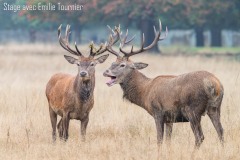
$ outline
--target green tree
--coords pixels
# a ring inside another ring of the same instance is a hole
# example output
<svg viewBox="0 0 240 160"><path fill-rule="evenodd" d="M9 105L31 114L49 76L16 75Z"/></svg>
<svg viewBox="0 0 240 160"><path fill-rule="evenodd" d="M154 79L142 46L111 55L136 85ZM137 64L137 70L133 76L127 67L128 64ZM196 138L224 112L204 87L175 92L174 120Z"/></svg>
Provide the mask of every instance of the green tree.
<svg viewBox="0 0 240 160"><path fill-rule="evenodd" d="M175 23L174 27L182 29L189 28L189 29L194 28L196 35L196 46L204 46L204 38L203 34L204 30L209 29L211 32L211 46L222 46L222 39L221 35L222 29L232 29L235 27L239 27L239 10L240 8L238 0L231 1L217 0L213 1L203 0L184 0L180 1L180 0L169 1L165 3L165 5L160 9L168 8L164 15L167 19L171 21L170 23L174 24Z"/></svg>
<svg viewBox="0 0 240 160"><path fill-rule="evenodd" d="M145 44L146 46L150 44L153 40L154 38L154 32L153 27L158 21L163 10L159 10L159 8L155 6L161 6L161 4L165 2L163 1L151 0L120 0L112 1L104 0L100 1L92 0L87 2L87 6L86 6L89 13L88 14L97 21L100 20L106 22L112 22L112 23L121 21L126 26L132 25L136 27L141 30L141 32L145 34ZM155 46L152 50L152 51L156 52L160 52L157 46Z"/></svg>
<svg viewBox="0 0 240 160"><path fill-rule="evenodd" d="M215 46L219 47L222 46L222 38L221 33L224 28L228 28L229 26L228 21L229 23L229 17L226 15L229 15L230 8L231 8L233 4L231 0L227 2L223 0L216 0L212 2L208 2L204 3L204 7L206 7L208 12L207 16L204 18L206 19L205 23L206 27L210 29L211 33L211 46Z"/></svg>
<svg viewBox="0 0 240 160"><path fill-rule="evenodd" d="M22 26L26 25L30 28L50 28L54 26L55 28L62 23L68 23L73 25L72 29L80 36L81 30L85 25L95 25L99 23L118 24L119 22L123 23L125 27L133 26L139 29L143 33L145 33L145 39L146 37L145 45L149 45L152 41L154 37L154 34L152 26L156 24L158 19L160 18L164 25L168 26L171 29L194 29L196 33L197 46L204 46L204 39L203 32L207 29L211 30L212 46L221 46L221 33L222 29L238 29L240 25L240 0L234 0L230 1L220 0L211 1L203 0L163 0L159 1L155 0L118 0L114 1L104 0L99 1L97 0L73 0L69 1L59 0L19 0L15 3L35 4L41 2L42 4L47 3L52 3L56 5L60 2L65 5L77 3L83 5L83 11L58 11L60 10L52 11L30 11L20 12L17 18L13 16L10 17L18 26ZM9 22L4 25L11 27L13 22ZM159 51L157 45L152 51L156 52ZM7 18L1 16L2 19ZM10 1L15 2L15 0Z"/></svg>
<svg viewBox="0 0 240 160"><path fill-rule="evenodd" d="M80 19L83 13L81 12L83 11L64 10L60 10L56 9L55 11L30 11L26 11L22 14L26 17L32 22L37 21L41 23L41 24L44 23L50 24L55 27L54 28L54 29L61 24L71 24L72 26L72 30L74 30L77 36L76 36L78 39L78 41L81 41L80 36L81 38L81 32L84 25L83 21ZM82 0L73 0L69 1L61 0L23 0L26 4L31 5L37 5L40 1L41 5L45 5L49 3L50 3L56 6L60 3L65 6L75 4L82 4L86 3Z"/></svg>
<svg viewBox="0 0 240 160"><path fill-rule="evenodd" d="M204 41L203 32L204 30L209 29L211 33L211 46L215 46L219 47L222 46L222 38L221 34L223 29L230 29L234 28L231 25L231 21L237 22L238 21L239 23L239 18L237 18L237 9L239 14L239 7L236 6L237 0L233 1L215 0L216 1L200 0L192 0L190 6L189 4L190 9L189 20L189 26L194 28L195 29L197 42L196 45L199 46L203 46L204 44L203 39ZM237 24L233 26L237 27Z"/></svg>

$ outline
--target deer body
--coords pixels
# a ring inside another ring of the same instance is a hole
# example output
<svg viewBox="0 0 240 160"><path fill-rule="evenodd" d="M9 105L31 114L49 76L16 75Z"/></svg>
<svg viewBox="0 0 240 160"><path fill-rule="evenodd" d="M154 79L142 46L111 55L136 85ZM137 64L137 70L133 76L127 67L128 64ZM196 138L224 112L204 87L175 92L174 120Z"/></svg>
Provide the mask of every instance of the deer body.
<svg viewBox="0 0 240 160"><path fill-rule="evenodd" d="M166 75L168 76L159 76L153 79L148 78L137 70L133 70L123 81L120 85L123 91L123 97L127 99L131 102L144 108L150 115L154 116L155 110L161 110L165 112L164 117L164 122L168 123L175 122L183 122L187 118L186 107L188 106L192 106L195 113L199 115L203 115L207 110L207 106L214 103L214 101L220 101L223 95L223 88L221 84L217 78L212 74L208 72L204 71L190 72L192 73L185 74L178 76Z"/></svg>
<svg viewBox="0 0 240 160"><path fill-rule="evenodd" d="M120 85L123 90L123 96L131 102L145 109L148 113L154 117L156 125L166 123L166 130L167 140L170 140L172 132L172 123L183 122L190 122L192 126L195 133L196 142L196 147L199 147L204 139L200 123L201 117L207 113L211 119L216 129L218 134L221 141L223 141L223 131L222 127L220 123L220 112L221 104L223 96L223 87L219 80L212 74L208 72L204 71L190 72L192 73L185 74L178 76L159 76L153 79L146 78L143 74L136 70L133 70L123 81ZM163 128L157 127L158 138L158 142L162 144L163 136Z"/></svg>
<svg viewBox="0 0 240 160"><path fill-rule="evenodd" d="M171 140L172 129L173 123L180 122L190 122L193 131L195 136L195 145L197 149L203 141L204 137L201 126L201 117L207 113L211 120L218 134L220 141L223 142L223 129L220 120L220 116L221 104L224 90L222 85L218 79L211 73L204 71L197 71L177 76L167 75L159 76L153 79L148 78L137 70L137 67L132 69L132 66L123 60L118 66L112 65L109 69L104 72L104 76L112 78L108 85L110 86L114 84L119 83L123 91L123 97L135 104L143 108L151 115L152 115L155 121L157 129L157 135L158 143L162 145L164 129L164 124L166 124L166 130L167 140ZM121 64L128 64L121 68Z"/></svg>
<svg viewBox="0 0 240 160"><path fill-rule="evenodd" d="M127 35L122 37L122 32L117 30L117 32L120 42L119 52L115 51L110 47L109 51L117 57L116 61L104 72L104 76L111 78L107 83L109 87L115 84L120 84L123 91L123 97L135 104L143 108L151 115L152 115L155 121L157 132L157 136L158 144L161 145L163 140L164 124L166 124L166 131L167 139L170 140L172 132L173 123L178 122L190 122L191 127L195 137L195 147L198 148L204 139L204 137L201 126L201 117L207 113L211 120L218 134L220 140L223 144L224 139L223 136L223 129L220 120L220 116L221 104L224 90L222 85L218 79L211 73L204 71L197 71L177 76L169 75L163 75L152 79L148 78L143 74L138 71L139 70L147 67L149 65L141 62L136 63L130 60L131 56L141 53L150 49L157 44L157 42L165 38L160 38L162 26L160 21L159 24L159 32L154 28L155 37L152 43L148 46L144 47L144 35L143 33L140 49L134 50L132 45L131 51L126 51L123 49L125 44L130 43L127 40ZM125 55L120 57L120 52ZM167 27L165 36L167 36Z"/></svg>
<svg viewBox="0 0 240 160"><path fill-rule="evenodd" d="M60 138L67 140L68 136L68 132L69 124L70 119L76 119L81 121L81 133L83 140L85 140L86 130L88 124L89 118L89 114L94 104L94 100L95 76L95 66L100 63L102 63L106 60L109 55L104 55L94 59L95 56L103 53L107 50L107 46L104 47L103 44L97 49L95 48L93 42L90 46L90 54L87 58L80 52L75 42L76 51L70 48L68 40L70 33L70 27L69 25L66 27L65 38L61 38L61 25L58 30L59 42L62 47L73 55L78 56L78 59L73 57L64 55L65 58L69 63L78 65L78 72L76 76L60 73L53 75L49 81L46 87L46 95L49 105L49 110L52 127L53 131L52 132L53 141L57 140L56 139L56 133L57 115L62 117L57 126ZM108 45L115 43L109 39Z"/></svg>
<svg viewBox="0 0 240 160"><path fill-rule="evenodd" d="M72 119L81 120L81 132L83 140L85 139L86 130L87 124L89 120L89 113L93 107L94 103L93 92L94 91L95 79L94 75L91 76L91 80L83 81L79 75L75 76L60 73L53 76L49 81L46 88L46 94L48 101L49 105L50 117L54 128L56 128L57 115L61 116L65 120L67 125L63 124L61 119L58 125L58 129L60 138L68 139L68 132L69 120ZM53 138L55 141L56 130L54 130L53 134Z"/></svg>
<svg viewBox="0 0 240 160"><path fill-rule="evenodd" d="M86 82L82 81L79 75L75 76L60 73L53 76L52 77L49 81L47 85L46 92L47 97L52 110L60 116L62 117L64 112L68 112L69 114L69 118L72 119L82 120L86 118L93 107L94 102L93 95L94 88L95 84L95 79L93 74L92 79Z"/></svg>

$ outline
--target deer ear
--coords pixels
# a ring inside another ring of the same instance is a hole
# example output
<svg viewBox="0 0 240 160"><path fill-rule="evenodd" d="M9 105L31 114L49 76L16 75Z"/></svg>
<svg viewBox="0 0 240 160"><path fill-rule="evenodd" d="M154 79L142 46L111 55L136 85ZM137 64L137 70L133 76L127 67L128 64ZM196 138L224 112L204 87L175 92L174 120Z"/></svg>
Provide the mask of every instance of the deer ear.
<svg viewBox="0 0 240 160"><path fill-rule="evenodd" d="M140 62L136 63L134 63L134 65L135 69L140 70L145 68L149 65L148 64Z"/></svg>
<svg viewBox="0 0 240 160"><path fill-rule="evenodd" d="M64 55L65 59L70 63L73 64L77 64L78 60L70 56Z"/></svg>
<svg viewBox="0 0 240 160"><path fill-rule="evenodd" d="M102 63L108 58L109 54L105 55L104 55L100 57L99 57L96 59L97 63Z"/></svg>

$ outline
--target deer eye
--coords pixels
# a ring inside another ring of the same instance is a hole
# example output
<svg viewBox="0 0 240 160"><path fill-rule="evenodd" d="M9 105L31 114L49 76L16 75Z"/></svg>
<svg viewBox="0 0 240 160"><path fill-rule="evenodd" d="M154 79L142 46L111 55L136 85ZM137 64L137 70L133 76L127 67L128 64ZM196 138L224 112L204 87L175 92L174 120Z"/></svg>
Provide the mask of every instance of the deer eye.
<svg viewBox="0 0 240 160"><path fill-rule="evenodd" d="M77 63L77 66L80 66L80 63Z"/></svg>
<svg viewBox="0 0 240 160"><path fill-rule="evenodd" d="M94 66L94 63L91 63L90 66Z"/></svg>
<svg viewBox="0 0 240 160"><path fill-rule="evenodd" d="M125 64L121 64L120 67L125 67L126 65Z"/></svg>

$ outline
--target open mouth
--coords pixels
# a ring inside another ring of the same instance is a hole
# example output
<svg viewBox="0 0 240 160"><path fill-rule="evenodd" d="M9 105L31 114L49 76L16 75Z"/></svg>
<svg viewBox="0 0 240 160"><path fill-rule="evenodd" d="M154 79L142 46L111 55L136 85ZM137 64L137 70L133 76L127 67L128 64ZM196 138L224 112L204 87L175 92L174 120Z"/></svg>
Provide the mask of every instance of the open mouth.
<svg viewBox="0 0 240 160"><path fill-rule="evenodd" d="M107 82L106 83L109 87L115 84L116 82L116 77L114 76L109 76L111 79Z"/></svg>
<svg viewBox="0 0 240 160"><path fill-rule="evenodd" d="M112 76L107 74L104 74L105 77L109 77L111 79L105 83L109 86L109 87L115 84L116 82L117 77L116 76Z"/></svg>

